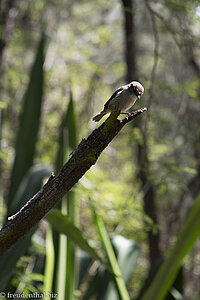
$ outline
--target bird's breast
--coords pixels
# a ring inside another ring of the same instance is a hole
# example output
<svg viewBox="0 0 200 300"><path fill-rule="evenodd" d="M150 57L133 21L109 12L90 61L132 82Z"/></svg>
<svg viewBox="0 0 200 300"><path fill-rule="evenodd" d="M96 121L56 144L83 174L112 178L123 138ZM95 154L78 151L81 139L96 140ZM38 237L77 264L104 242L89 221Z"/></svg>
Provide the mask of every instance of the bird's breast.
<svg viewBox="0 0 200 300"><path fill-rule="evenodd" d="M124 112L131 108L134 104L136 102L137 98L135 95L132 95L128 93L122 93L117 96L110 102L109 109L114 110L119 110L120 112Z"/></svg>

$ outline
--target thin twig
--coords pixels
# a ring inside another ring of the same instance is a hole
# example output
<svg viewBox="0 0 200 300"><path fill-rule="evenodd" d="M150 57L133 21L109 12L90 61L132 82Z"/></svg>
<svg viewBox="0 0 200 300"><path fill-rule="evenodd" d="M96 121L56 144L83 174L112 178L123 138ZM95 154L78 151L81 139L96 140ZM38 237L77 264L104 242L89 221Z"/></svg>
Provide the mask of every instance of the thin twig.
<svg viewBox="0 0 200 300"><path fill-rule="evenodd" d="M180 37L177 32L177 30L175 30L163 16L162 14L152 8L149 3L148 8L148 10L153 14L159 19L160 19L163 24L165 25L166 29L170 32L175 43L179 49L182 54L183 54L197 76L200 77L200 66L198 62L197 57L195 56L193 47L191 45L191 39L188 39L188 36L184 34L183 33Z"/></svg>
<svg viewBox="0 0 200 300"><path fill-rule="evenodd" d="M173 39L174 39L174 41L179 49L182 50L182 47L181 42L179 42L176 32L172 27L165 19L162 15L151 7L149 3L148 4L148 8L149 12L152 12L150 13L154 15L159 19L160 19L167 29L171 34ZM145 1L146 3L146 0Z"/></svg>

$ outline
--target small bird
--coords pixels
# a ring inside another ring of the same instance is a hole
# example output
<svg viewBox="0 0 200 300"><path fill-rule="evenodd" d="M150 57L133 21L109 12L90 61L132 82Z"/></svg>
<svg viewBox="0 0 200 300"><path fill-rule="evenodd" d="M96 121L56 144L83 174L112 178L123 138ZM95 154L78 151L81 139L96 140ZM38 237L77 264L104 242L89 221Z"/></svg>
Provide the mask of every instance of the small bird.
<svg viewBox="0 0 200 300"><path fill-rule="evenodd" d="M96 122L100 121L101 118L108 113L115 111L119 111L121 113L126 112L126 110L130 109L135 103L138 98L139 100L141 96L144 92L144 88L140 83L136 81L132 81L132 82L117 89L109 99L104 105L104 109L91 119Z"/></svg>

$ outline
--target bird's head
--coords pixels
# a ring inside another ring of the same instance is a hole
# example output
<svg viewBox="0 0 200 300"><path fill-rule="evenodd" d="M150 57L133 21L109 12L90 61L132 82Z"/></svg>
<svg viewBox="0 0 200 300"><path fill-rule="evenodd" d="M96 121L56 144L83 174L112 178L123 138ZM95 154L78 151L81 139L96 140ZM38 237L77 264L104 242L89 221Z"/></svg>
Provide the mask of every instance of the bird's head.
<svg viewBox="0 0 200 300"><path fill-rule="evenodd" d="M130 87L135 95L136 95L139 100L141 96L144 92L144 88L140 83L136 81L132 81L129 85L130 85Z"/></svg>

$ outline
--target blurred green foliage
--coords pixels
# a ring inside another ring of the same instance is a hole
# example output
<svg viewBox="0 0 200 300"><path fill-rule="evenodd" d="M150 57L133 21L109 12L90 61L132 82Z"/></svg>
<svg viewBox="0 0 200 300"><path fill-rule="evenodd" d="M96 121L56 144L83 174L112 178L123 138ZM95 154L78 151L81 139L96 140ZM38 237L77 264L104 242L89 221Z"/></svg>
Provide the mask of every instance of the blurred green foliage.
<svg viewBox="0 0 200 300"><path fill-rule="evenodd" d="M150 5L162 18L156 18L156 26L159 37L158 62L151 101L148 96L151 88L151 73L154 60L154 33L152 29L151 16L144 1L134 1L134 8L137 67L139 80L145 87L145 94L136 106L148 106L148 119L149 176L155 187L159 224L158 228L143 212L143 197L145 190L141 190L141 183L138 178L137 145L143 141L139 129L128 124L103 153L97 163L72 190L76 192L80 214L78 221L80 230L91 244L102 254L101 244L97 235L88 199L92 198L97 213L102 217L109 232L122 235L140 245L141 253L128 287L131 299L136 299L147 275L149 263L147 254L148 250L147 234L150 227L156 233L160 229L161 237L160 244L164 255L174 244L178 233L183 226L187 215L199 193L200 162L200 121L199 117L200 101L200 88L199 77L189 62L190 54L199 57L199 7L197 2L193 0L183 1L173 0L171 1L151 1ZM8 15L8 21L2 25L6 33L5 46L0 56L0 75L1 145L0 149L1 203L0 211L5 215L7 201L13 202L12 213L18 209L15 203L20 203L20 193L23 192L23 204L38 189L42 179L55 169L54 163L59 149L58 141L63 115L66 110L66 100L70 101L70 92L73 87L73 102L77 115L77 130L78 142L96 128L90 118L99 111L115 89L124 83L126 68L124 57L124 26L121 2L116 0L106 1L75 1L51 0L47 2L43 0L32 1L16 0ZM47 225L43 220L32 239L31 247L27 250L33 232L1 260L2 280L2 288L6 287L11 291L42 291L45 254L45 234ZM44 102L41 110L42 116L40 125L40 110L33 116L33 110L25 114L29 121L32 116L34 125L38 126L35 139L31 128L23 146L23 152L33 142L34 153L25 172L13 182L16 186L10 197L12 167L17 155L15 148L17 133L27 129L29 125L19 125L23 109L23 97L30 81L30 69L37 51L37 45L43 30L48 40L46 55L42 59L41 67L44 61L45 80L43 87L33 87L34 93L31 93L33 104L38 98L37 93L44 87ZM185 280L185 300L192 299L198 294L199 285L200 267L199 255L200 247L197 242L183 261ZM64 152L63 161L67 160L76 143ZM29 188L28 181L37 178L35 185L36 190ZM22 256L16 269L12 270L19 256ZM141 119L143 129L146 120L144 115ZM38 278L30 275L30 266L32 274L40 274ZM5 1L2 2L2 11L6 9ZM11 281L7 284L11 274ZM80 290L85 290L83 285Z"/></svg>

